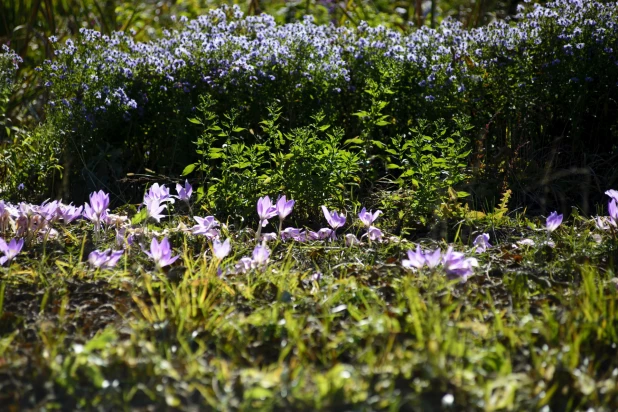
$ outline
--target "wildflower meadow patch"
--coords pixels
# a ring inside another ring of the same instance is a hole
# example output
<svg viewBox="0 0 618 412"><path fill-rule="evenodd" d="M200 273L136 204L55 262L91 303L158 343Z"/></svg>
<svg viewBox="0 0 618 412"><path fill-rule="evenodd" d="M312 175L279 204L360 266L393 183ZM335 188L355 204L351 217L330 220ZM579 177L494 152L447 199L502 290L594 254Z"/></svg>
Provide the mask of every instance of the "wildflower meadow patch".
<svg viewBox="0 0 618 412"><path fill-rule="evenodd" d="M510 18L472 29L448 17L434 28L317 23L311 14L291 23L279 23L274 16L244 14L239 6L217 8L194 18L170 16L170 26L143 42L130 27L108 34L84 28L61 42L54 36L48 40L53 57L40 66L46 113L34 127L6 126L0 137L0 404L10 409L115 410L610 410L618 409L617 311L618 199L613 168L618 90L618 4L609 2L561 0L540 5L524 1ZM22 59L6 45L0 53L0 107L26 91L15 74Z"/></svg>

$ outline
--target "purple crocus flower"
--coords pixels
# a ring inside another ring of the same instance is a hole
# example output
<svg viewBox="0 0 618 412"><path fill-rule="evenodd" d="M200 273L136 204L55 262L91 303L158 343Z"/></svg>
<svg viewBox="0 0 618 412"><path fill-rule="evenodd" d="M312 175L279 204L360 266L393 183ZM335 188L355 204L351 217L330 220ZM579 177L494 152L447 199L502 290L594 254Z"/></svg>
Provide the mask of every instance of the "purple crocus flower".
<svg viewBox="0 0 618 412"><path fill-rule="evenodd" d="M610 221L613 225L615 227L618 221L618 205L617 200L612 198L608 204L608 211L610 219Z"/></svg>
<svg viewBox="0 0 618 412"><path fill-rule="evenodd" d="M332 229L336 231L336 229L342 227L346 221L346 217L343 215L339 215L337 211L329 211L326 206L322 206L322 210L327 222L332 228Z"/></svg>
<svg viewBox="0 0 618 412"><path fill-rule="evenodd" d="M364 226L368 228L372 226L373 222L377 219L382 212L381 210L377 210L376 212L372 213L371 211L367 211L365 207L364 206L358 215L358 216Z"/></svg>
<svg viewBox="0 0 618 412"><path fill-rule="evenodd" d="M253 260L249 257L244 257L239 260L239 261L235 266L236 273L247 273L252 268Z"/></svg>
<svg viewBox="0 0 618 412"><path fill-rule="evenodd" d="M111 251L111 249L106 249L108 250L102 251L96 250L90 253L88 257L88 261L93 267L98 268L111 268L115 267L119 260L122 256L124 252L123 250Z"/></svg>
<svg viewBox="0 0 618 412"><path fill-rule="evenodd" d="M21 251L23 247L24 243L24 239L17 240L14 238L7 244L4 239L0 238L0 251L5 255L2 257L0 257L0 265L5 265L3 264L11 260L18 255Z"/></svg>
<svg viewBox="0 0 618 412"><path fill-rule="evenodd" d="M46 199L38 208L38 213L48 222L54 222L59 216L59 208L61 204L59 201L55 201L49 202Z"/></svg>
<svg viewBox="0 0 618 412"><path fill-rule="evenodd" d="M88 219L93 222L95 226L95 230L98 230L108 211L109 201L109 195L100 190L100 191L91 193L89 197L90 203L86 203L84 206L84 211L83 215Z"/></svg>
<svg viewBox="0 0 618 412"><path fill-rule="evenodd" d="M425 258L421 250L420 245L417 245L416 251L408 250L407 253L408 259L402 259L402 266L405 268L410 269L414 271L423 268L425 264Z"/></svg>
<svg viewBox="0 0 618 412"><path fill-rule="evenodd" d="M178 195L177 198L182 201L189 202L190 198L192 194L192 187L186 179L184 187L181 185L177 183L176 186L176 190Z"/></svg>
<svg viewBox="0 0 618 412"><path fill-rule="evenodd" d="M461 280L465 282L469 276L473 275L473 267L478 267L478 261L474 258L466 258L463 253L453 251L452 247L449 247L443 258L444 267L447 275L461 278Z"/></svg>
<svg viewBox="0 0 618 412"><path fill-rule="evenodd" d="M230 242L229 238L224 241L225 242L220 242L219 240L215 239L213 242L213 253L215 257L219 260L223 259L230 253L231 249Z"/></svg>
<svg viewBox="0 0 618 412"><path fill-rule="evenodd" d="M76 219L82 215L83 206L77 207L71 204L68 205L60 204L58 211L58 215L63 221L65 225L69 224Z"/></svg>
<svg viewBox="0 0 618 412"><path fill-rule="evenodd" d="M262 233L260 236L259 241L264 241L268 242L269 241L273 241L277 239L277 234L273 232L269 232L271 233Z"/></svg>
<svg viewBox="0 0 618 412"><path fill-rule="evenodd" d="M158 183L154 183L149 189L144 198L144 205L150 200L155 199L159 200L159 202L163 202L168 201L166 202L174 203L174 199L170 195L169 189L164 185L159 185Z"/></svg>
<svg viewBox="0 0 618 412"><path fill-rule="evenodd" d="M323 240L328 239L328 238L333 236L334 232L332 229L328 228L321 228L318 232L310 231L307 232L307 237L311 240Z"/></svg>
<svg viewBox="0 0 618 412"><path fill-rule="evenodd" d="M198 224L192 227L191 230L194 235L205 235L207 238L212 239L218 236L219 234L218 230L215 228L219 227L219 223L213 216L209 216L202 218L194 215L194 218Z"/></svg>
<svg viewBox="0 0 618 412"><path fill-rule="evenodd" d="M378 228L374 226L370 226L367 230L367 232L362 236L366 236L368 237L370 241L379 241L382 239L383 235L382 231Z"/></svg>
<svg viewBox="0 0 618 412"><path fill-rule="evenodd" d="M154 219L159 223L161 218L165 217L165 215L161 213L166 209L167 205L161 204L162 200L159 198L154 197L146 198L145 196L144 202L146 206L147 210L148 216Z"/></svg>
<svg viewBox="0 0 618 412"><path fill-rule="evenodd" d="M613 189L611 189L605 192L606 196L607 195L611 198L617 201L618 203L618 191Z"/></svg>
<svg viewBox="0 0 618 412"><path fill-rule="evenodd" d="M345 242L346 246L351 247L351 246L360 244L360 242L357 237L353 234L348 233L348 234L345 235Z"/></svg>
<svg viewBox="0 0 618 412"><path fill-rule="evenodd" d="M161 268L169 265L175 262L180 256L176 256L172 257L172 252L170 244L168 238L164 237L160 244L154 237L151 242L150 251L144 251L155 263L158 268Z"/></svg>
<svg viewBox="0 0 618 412"><path fill-rule="evenodd" d="M258 245L254 248L254 249L252 253L252 259L256 266L261 266L266 264L268 260L270 255L270 251L266 246Z"/></svg>
<svg viewBox="0 0 618 412"><path fill-rule="evenodd" d="M283 230L282 229L281 236L281 240L285 241L290 239L299 242L304 242L306 239L306 234L303 230L296 228L291 227Z"/></svg>
<svg viewBox="0 0 618 412"><path fill-rule="evenodd" d="M293 200L287 200L285 194L278 199L276 206L276 212L279 217L280 221L283 221L292 211L295 201Z"/></svg>
<svg viewBox="0 0 618 412"><path fill-rule="evenodd" d="M477 247L476 248L476 253L481 253L486 251L486 249L492 246L489 242L489 234L485 233L478 235L473 242L473 246Z"/></svg>
<svg viewBox="0 0 618 412"><path fill-rule="evenodd" d="M281 240L284 241L289 239L293 239L295 240L299 238L300 236L301 230L297 228L289 227L281 231Z"/></svg>
<svg viewBox="0 0 618 412"><path fill-rule="evenodd" d="M134 234L130 234L126 237L127 229L126 227L122 227L117 229L116 230L116 245L124 247L133 245L134 241Z"/></svg>
<svg viewBox="0 0 618 412"><path fill-rule="evenodd" d="M430 253L426 252L425 251L423 255L425 260L425 264L431 269L435 268L436 267L441 263L442 263L442 254L440 248L437 248L434 252Z"/></svg>
<svg viewBox="0 0 618 412"><path fill-rule="evenodd" d="M555 212L550 213L546 220L546 228L550 233L552 232L559 227L563 220L563 216L562 214L558 215L557 212L553 211Z"/></svg>
<svg viewBox="0 0 618 412"><path fill-rule="evenodd" d="M272 218L278 214L277 208L272 203L269 197L270 196L260 197L257 203L257 211L259 218L261 227L265 227L268 223L268 219Z"/></svg>

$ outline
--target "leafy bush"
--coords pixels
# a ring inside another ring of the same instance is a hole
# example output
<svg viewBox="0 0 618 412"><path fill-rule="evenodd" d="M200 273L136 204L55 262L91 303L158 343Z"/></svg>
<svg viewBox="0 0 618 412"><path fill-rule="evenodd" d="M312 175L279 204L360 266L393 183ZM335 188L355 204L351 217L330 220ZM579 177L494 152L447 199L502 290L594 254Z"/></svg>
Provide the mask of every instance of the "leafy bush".
<svg viewBox="0 0 618 412"><path fill-rule="evenodd" d="M389 145L382 145L388 160L387 167L394 176L392 181L396 186L396 191L400 193L411 193L407 196L394 196L401 201L392 209L397 209L401 219L419 219L423 224L427 223L427 217L432 215L437 206L447 200L455 188L460 186L470 178L471 174L467 166L467 158L470 153L469 142L465 135L470 128L469 119L465 117L456 117L449 126L441 119L432 123L421 120L406 134L393 137ZM456 197L467 197L468 193L462 191L454 193Z"/></svg>
<svg viewBox="0 0 618 412"><path fill-rule="evenodd" d="M61 145L59 135L50 123L36 128L33 132L18 131L12 135L0 145L0 173L3 177L0 181L0 191L5 199L44 199L52 194L62 193L63 185L67 183L62 181L62 172L63 168L60 163L58 155L61 151Z"/></svg>
<svg viewBox="0 0 618 412"><path fill-rule="evenodd" d="M232 111L221 119L211 110L213 101L203 97L198 109L199 115L189 121L203 126L203 131L195 143L201 159L185 168L184 175L194 171L206 190L201 192L201 198L216 213L223 216L247 216L253 214L255 206L255 198L282 192L295 199L300 205L295 214L297 219L305 220L316 213L325 201L342 208L352 202L350 194L353 188L359 185L359 158L357 154L343 148L343 130L323 123L325 117L322 113L315 116L310 125L293 129L285 134L278 129L282 110L274 104L268 107L269 117L261 123L262 132L258 133L236 126L237 112ZM254 143L245 143L250 140L255 134Z"/></svg>
<svg viewBox="0 0 618 412"><path fill-rule="evenodd" d="M117 177L147 168L175 176L204 154L195 153L192 142L199 131L185 121L194 117L201 95L213 101L210 109L220 120L234 112L235 127L256 131L267 114L267 105L276 101L281 110L278 128L283 135L310 124L319 112L325 113L325 122L341 128L346 141L360 136L366 145L360 150L362 189L386 175L382 162L371 162L379 153L369 140L389 144L393 136L405 134L416 119L450 119L456 114L469 114L473 128L467 136L480 136L474 146L482 165L476 169L488 177L506 180L515 166L528 171L536 165L538 170L566 166L585 159L585 155L611 152L616 127L618 90L615 45L618 38L617 11L613 5L596 2L561 1L522 10L516 23L499 22L483 28L465 30L461 24L448 20L435 30L424 27L407 34L361 23L357 28L314 25L309 17L302 23L277 25L269 15L243 17L238 8L215 10L195 20L179 20L179 27L153 42L137 43L129 34L118 33L108 36L84 29L80 38L56 49L57 59L43 67L51 97L47 118L65 135L66 164L78 164L76 157L83 158L82 169L69 170L74 197L96 188L84 177L99 176L106 167L108 176ZM245 150L261 143L254 134L246 132L240 142ZM104 148L108 154L94 171L90 166ZM573 158L555 156L567 148ZM529 172L535 184L544 180ZM254 151L252 155L259 162L263 154Z"/></svg>

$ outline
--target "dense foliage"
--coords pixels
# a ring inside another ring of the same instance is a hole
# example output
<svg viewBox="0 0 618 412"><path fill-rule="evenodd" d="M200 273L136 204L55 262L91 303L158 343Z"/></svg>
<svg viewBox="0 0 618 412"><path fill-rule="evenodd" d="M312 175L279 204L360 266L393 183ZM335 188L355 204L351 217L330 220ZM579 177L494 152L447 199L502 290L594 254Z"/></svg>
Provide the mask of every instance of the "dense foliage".
<svg viewBox="0 0 618 412"><path fill-rule="evenodd" d="M180 19L176 29L164 32L162 39L136 43L128 32L108 36L82 29L80 38L57 47L57 58L42 66L51 96L47 117L63 137L64 162L73 185L68 191L78 195L124 176L128 172L142 172L146 168L174 176L196 161L194 141L201 128L186 120L195 118L201 100L206 100L219 122L232 115L235 128L210 143L218 150L240 138L245 145L259 144L268 139L259 123L268 120L268 107L276 106L281 113L276 127L285 136L300 127L310 127L320 111L325 114L325 123L341 129L339 144L351 139L359 144L349 152L368 163L356 177L361 190L350 195L362 197L378 178L401 176L388 167L393 135L404 137L420 118L432 121L464 113L470 116L471 128L460 136L475 153L475 171L511 184L504 176L517 168L516 180L526 193L547 192L553 181L546 170L584 162L584 157L612 151L615 129L618 68L615 51L618 30L615 3L563 1L522 9L515 23L500 22L468 31L455 21L444 21L438 29L421 28L406 34L381 27L361 25L356 28L314 25L309 16L301 23L277 25L269 15L243 17L238 8L215 10L194 20ZM216 168L203 176L206 183L221 176L227 169ZM273 192L276 186L264 186L257 194ZM458 129L450 120L445 127L449 134ZM283 138L281 150L286 153L291 143ZM568 148L569 158L559 155ZM128 199L132 195L118 188ZM233 134L243 130L242 138Z"/></svg>
<svg viewBox="0 0 618 412"><path fill-rule="evenodd" d="M618 4L614 2L559 0L543 6L496 0L478 1L243 1L244 7L221 7L200 16L195 10L212 1L145 1L139 6L125 0L22 0L0 4L0 42L10 33L11 46L26 58L18 72L19 56L4 45L0 53L0 302L0 404L11 409L191 410L208 408L228 410L618 410L618 319L617 312L618 190L608 190L607 212L588 213L589 195L615 185L618 123ZM519 206L547 208L554 204L571 213L534 217ZM501 8L513 8L512 18L478 28ZM40 102L47 102L45 118L40 117ZM180 9L179 18L160 13ZM258 15L261 7L278 13Z"/></svg>

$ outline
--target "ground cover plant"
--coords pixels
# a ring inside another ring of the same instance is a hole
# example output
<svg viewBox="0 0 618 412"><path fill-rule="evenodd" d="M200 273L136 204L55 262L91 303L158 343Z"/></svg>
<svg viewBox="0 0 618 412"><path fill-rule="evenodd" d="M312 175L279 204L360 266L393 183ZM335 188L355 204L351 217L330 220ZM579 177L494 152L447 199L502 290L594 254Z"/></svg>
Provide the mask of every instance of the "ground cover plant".
<svg viewBox="0 0 618 412"><path fill-rule="evenodd" d="M166 16L150 30L136 13L134 29L100 10L104 31L84 28L44 42L49 60L31 69L44 83L36 102L45 102L45 116L34 128L0 117L0 404L12 409L215 410L615 410L618 406L616 233L618 229L618 194L614 167L618 82L618 3L562 0L541 5L522 3L511 18L484 26L443 18L449 7L421 16L419 4L389 17L386 26L376 26L383 3L364 13L361 0L303 17L299 11L328 9L328 2L285 5L285 15L255 15L262 2L249 2L247 15L240 7L220 7L200 15ZM22 59L6 45L0 52L0 107L3 111L37 87L17 76ZM54 5L44 4L52 27ZM94 16L91 3L83 2L87 16ZM118 16L132 9L124 2ZM402 15L414 25L402 25Z"/></svg>
<svg viewBox="0 0 618 412"><path fill-rule="evenodd" d="M141 212L131 217L109 212L109 193L93 192L82 207L49 200L40 205L0 203L2 282L0 288L0 384L3 404L18 408L188 408L200 405L218 409L332 409L338 407L384 409L554 409L615 408L618 397L615 376L618 364L615 352L617 339L615 258L618 192L609 189L608 216L586 218L573 214L568 221L554 211L544 220L517 215L486 218L459 224L455 243L419 238L413 243L378 229L388 218L379 211L336 211L321 207L323 229L294 228L294 199L261 197L246 228L235 228L210 216L186 216L196 196L187 181L171 191L164 185L152 184L144 196Z"/></svg>

